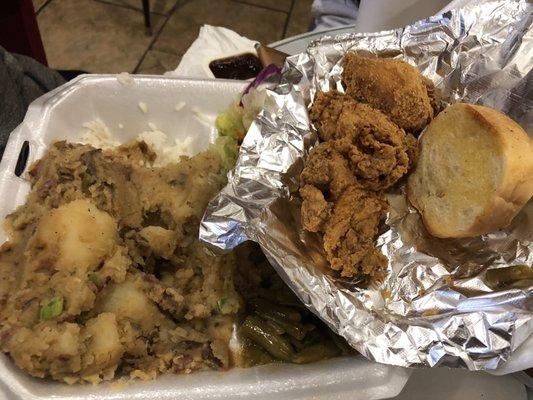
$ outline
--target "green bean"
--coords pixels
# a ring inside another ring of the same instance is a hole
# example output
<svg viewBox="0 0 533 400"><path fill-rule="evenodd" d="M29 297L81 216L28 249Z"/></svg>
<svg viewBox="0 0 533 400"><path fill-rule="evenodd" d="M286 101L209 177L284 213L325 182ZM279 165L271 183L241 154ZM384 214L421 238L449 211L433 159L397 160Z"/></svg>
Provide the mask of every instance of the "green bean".
<svg viewBox="0 0 533 400"><path fill-rule="evenodd" d="M265 323L266 323L270 326L275 330L277 334L282 335L286 332L283 327L274 320L272 320L264 318Z"/></svg>
<svg viewBox="0 0 533 400"><path fill-rule="evenodd" d="M299 312L287 307L277 305L266 300L257 298L250 301L250 303L254 309L258 312L267 312L276 315L279 319L297 322L301 321L301 316Z"/></svg>
<svg viewBox="0 0 533 400"><path fill-rule="evenodd" d="M533 268L528 267L525 265L518 265L514 266L504 268L491 269L486 272L486 278L488 286L497 287L507 285L520 280L533 278Z"/></svg>
<svg viewBox="0 0 533 400"><path fill-rule="evenodd" d="M339 348L331 341L326 341L311 345L305 348L296 354L293 359L293 363L302 364L314 362L330 358L335 357L341 354Z"/></svg>
<svg viewBox="0 0 533 400"><path fill-rule="evenodd" d="M268 312L257 312L265 320L273 322L279 326L288 334L298 340L302 340L305 336L307 331L303 325L297 322L293 322L289 321L279 318L277 314L272 313Z"/></svg>
<svg viewBox="0 0 533 400"><path fill-rule="evenodd" d="M249 367L271 363L275 361L269 354L256 345L252 341L246 340L242 342L242 347L243 351L242 353L244 360L245 366Z"/></svg>
<svg viewBox="0 0 533 400"><path fill-rule="evenodd" d="M286 361L290 361L294 354L293 350L289 342L284 338L276 333L276 331L257 316L248 316L240 328L240 334L251 340L263 348L274 357Z"/></svg>

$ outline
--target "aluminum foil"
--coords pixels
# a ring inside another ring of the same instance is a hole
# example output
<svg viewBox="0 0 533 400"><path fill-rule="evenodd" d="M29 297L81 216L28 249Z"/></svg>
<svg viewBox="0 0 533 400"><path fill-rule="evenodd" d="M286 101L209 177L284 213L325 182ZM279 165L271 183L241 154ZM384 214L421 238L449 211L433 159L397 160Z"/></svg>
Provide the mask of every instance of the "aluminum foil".
<svg viewBox="0 0 533 400"><path fill-rule="evenodd" d="M463 101L487 105L503 111L531 132L533 120L531 62L533 58L532 5L525 2L497 1L445 13L397 30L367 34L351 34L323 38L311 44L305 53L288 58L282 74L281 83L268 92L264 107L250 128L242 146L236 168L229 175L228 185L210 204L202 223L200 238L222 249L230 249L246 240L257 241L279 273L305 304L366 357L379 362L403 366L435 366L466 367L473 370L488 370L500 367L533 331L533 283L523 280L513 284L496 279L505 268L533 268L533 202L529 203L507 229L479 237L459 240L434 238L427 233L417 213L407 202L401 186L387 195L391 207L386 224L376 242L389 261L387 277L381 285L360 289L357 282L340 279L327 268L319 237L303 232L300 223L299 175L309 150L317 142L306 111L317 90L341 89L342 56L346 51L363 50L382 56L400 58L416 66L441 89L446 102Z"/></svg>

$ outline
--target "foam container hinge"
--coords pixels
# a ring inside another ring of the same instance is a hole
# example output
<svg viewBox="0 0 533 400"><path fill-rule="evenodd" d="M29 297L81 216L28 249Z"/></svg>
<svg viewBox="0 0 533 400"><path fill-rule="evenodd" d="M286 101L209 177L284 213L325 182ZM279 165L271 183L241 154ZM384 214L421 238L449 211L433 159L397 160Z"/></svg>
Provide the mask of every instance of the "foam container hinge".
<svg viewBox="0 0 533 400"><path fill-rule="evenodd" d="M117 141L124 142L133 139L142 131L150 130L150 123L165 133L172 141L194 135L194 151L201 151L218 135L213 125L204 122L213 119L230 104L243 89L246 83L235 81L187 79L153 76L118 77L114 75L84 75L39 98L30 105L24 120L10 136L0 167L0 220L24 202L30 186L23 173L19 178L14 172L23 143L29 141L28 166L43 155L48 145L56 140L79 141L85 130L82 124L99 119L107 126ZM189 375L164 375L153 381L109 382L98 385L69 385L31 377L16 367L6 355L0 354L0 399L43 399L52 397L56 399L161 399L248 399L333 399L368 400L395 397L402 389L410 376L411 370L371 362L360 356L336 358L306 365L279 364L267 365L245 369L235 369L225 372L202 372ZM0 243L5 242L5 234L0 229ZM139 103L145 103L147 112L142 111ZM197 117L198 112L207 117L203 121Z"/></svg>

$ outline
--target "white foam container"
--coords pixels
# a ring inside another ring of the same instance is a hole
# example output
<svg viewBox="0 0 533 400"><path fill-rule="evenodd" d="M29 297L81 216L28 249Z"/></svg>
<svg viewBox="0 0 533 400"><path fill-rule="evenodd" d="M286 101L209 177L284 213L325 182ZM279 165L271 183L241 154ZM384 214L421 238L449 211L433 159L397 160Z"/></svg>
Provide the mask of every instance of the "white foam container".
<svg viewBox="0 0 533 400"><path fill-rule="evenodd" d="M153 76L133 76L129 79L118 79L113 75L84 75L39 98L30 105L24 120L10 136L0 167L0 220L24 202L29 189L28 181L13 174L23 142L28 141L30 149L27 166L40 157L51 142L64 139L76 142L84 132L83 124L98 119L105 123L116 139L122 142L133 139L141 132L149 129L149 123L153 123L171 138L182 139L191 135L195 136L195 151L202 151L217 135L213 126L200 121L191 110L196 109L211 121L233 101L246 83L236 81L187 79ZM68 385L30 377L15 366L7 356L0 354L0 399L144 399L248 399L333 399L368 400L394 397L401 391L411 374L411 370L371 362L360 356L338 358L307 365L268 365L246 369L233 369L227 372L205 372L188 375L164 375L153 381L134 381L124 385L109 383L98 385ZM146 104L147 112L141 112L140 101ZM4 233L0 230L0 244L6 239ZM184 102L185 106L176 112L176 105Z"/></svg>

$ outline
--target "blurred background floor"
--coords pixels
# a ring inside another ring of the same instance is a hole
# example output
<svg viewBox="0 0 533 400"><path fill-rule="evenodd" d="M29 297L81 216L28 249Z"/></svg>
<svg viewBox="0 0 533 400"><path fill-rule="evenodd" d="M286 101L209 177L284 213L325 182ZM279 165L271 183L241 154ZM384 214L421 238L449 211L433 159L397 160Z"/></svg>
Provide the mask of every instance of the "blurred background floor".
<svg viewBox="0 0 533 400"><path fill-rule="evenodd" d="M183 54L198 35L199 28L204 24L227 27L246 37L266 44L308 31L312 19L311 12L312 0L150 0L152 28L151 34L145 27L141 0L33 0L38 23L49 65L56 69L82 70L94 73L116 73L121 72L157 74L173 69L177 66Z"/></svg>

